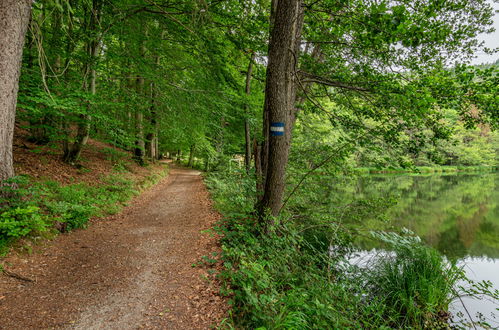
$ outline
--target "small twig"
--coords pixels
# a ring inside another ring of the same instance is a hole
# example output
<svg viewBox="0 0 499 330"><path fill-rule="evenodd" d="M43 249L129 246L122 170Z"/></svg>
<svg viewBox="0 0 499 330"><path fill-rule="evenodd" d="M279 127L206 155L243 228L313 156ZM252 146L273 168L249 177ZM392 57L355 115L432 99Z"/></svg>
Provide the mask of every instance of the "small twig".
<svg viewBox="0 0 499 330"><path fill-rule="evenodd" d="M5 269L2 270L3 274L5 274L5 275L22 281L29 282L35 282L35 280L28 278L13 272L9 271Z"/></svg>
<svg viewBox="0 0 499 330"><path fill-rule="evenodd" d="M460 295L457 295L457 296L459 299L465 311L469 318L472 325L475 330L477 329L474 321L473 320L473 319L462 299Z"/></svg>

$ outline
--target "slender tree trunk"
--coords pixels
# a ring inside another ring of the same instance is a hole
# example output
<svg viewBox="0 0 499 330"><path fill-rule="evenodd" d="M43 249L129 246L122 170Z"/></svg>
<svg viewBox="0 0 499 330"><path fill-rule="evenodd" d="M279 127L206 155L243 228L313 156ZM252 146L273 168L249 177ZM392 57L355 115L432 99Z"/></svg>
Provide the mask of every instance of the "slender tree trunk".
<svg viewBox="0 0 499 330"><path fill-rule="evenodd" d="M145 140L145 150L146 156L149 161L155 161L155 134L156 116L155 105L154 84L152 81L150 84L150 99L151 105L149 111L149 118L150 126L148 126L148 131Z"/></svg>
<svg viewBox="0 0 499 330"><path fill-rule="evenodd" d="M156 160L160 160L161 158L159 146L159 123L157 122L156 124L158 128L156 131L157 133L156 132L155 148Z"/></svg>
<svg viewBox="0 0 499 330"><path fill-rule="evenodd" d="M64 156L64 161L70 163L76 162L79 158L84 147L87 143L90 132L90 124L91 120L90 111L90 105L88 105L87 113L80 115L77 125L77 130L75 140L72 146L66 145ZM89 80L84 80L83 85L84 89L88 91L94 96L96 93L96 80L97 76L96 65L97 60L100 50L99 38L94 35L94 39L88 42L87 46L87 50L89 57L85 66L85 76L90 76ZM99 29L102 2L99 0L93 0L92 5L88 30L94 32Z"/></svg>
<svg viewBox="0 0 499 330"><path fill-rule="evenodd" d="M257 210L261 204L264 194L264 190L267 172L268 163L269 145L270 126L269 119L269 110L267 106L264 106L263 113L263 126L262 124L263 132L263 141L257 144L255 150L258 154L258 158L256 154L255 155L256 182ZM278 0L271 0L271 10L269 22L269 27L271 34L274 27Z"/></svg>
<svg viewBox="0 0 499 330"><path fill-rule="evenodd" d="M79 159L84 146L87 144L90 133L91 117L89 113L91 105L88 105L87 113L79 116L79 120L77 124L77 130L75 140L72 146L65 144L67 146L65 149L64 161L68 163L74 163ZM89 91L92 95L96 95L96 80L97 74L95 64L89 62L87 69L90 75L90 81L85 83L85 89ZM92 42L89 46L89 53L92 59L96 59L99 52L99 46L97 42Z"/></svg>
<svg viewBox="0 0 499 330"><path fill-rule="evenodd" d="M177 153L177 156L176 161L180 161L181 159L181 150L179 149Z"/></svg>
<svg viewBox="0 0 499 330"><path fill-rule="evenodd" d="M144 164L145 148L144 136L143 119L143 114L142 109L138 108L135 111L135 142L134 157L137 162L142 165ZM138 95L142 95L144 86L144 77L138 77L136 81L136 89Z"/></svg>
<svg viewBox="0 0 499 330"><path fill-rule="evenodd" d="M262 167L262 160L261 162L262 149L261 145L254 138L253 143L253 149L254 159L256 178L256 183L257 201L261 201L261 200L263 196L263 183L262 178L263 180Z"/></svg>
<svg viewBox="0 0 499 330"><path fill-rule="evenodd" d="M207 172L209 171L209 156L206 156L205 161L204 167L204 171Z"/></svg>
<svg viewBox="0 0 499 330"><path fill-rule="evenodd" d="M135 143L134 156L136 161L140 164L144 164L144 155L145 145L144 141L143 118L143 114L141 109L137 109L135 113L135 132L136 132L135 136L136 138ZM138 86L144 83L142 78L142 82L138 78ZM140 90L140 87L137 88Z"/></svg>
<svg viewBox="0 0 499 330"><path fill-rule="evenodd" d="M250 170L251 160L251 138L249 118L249 107L248 100L245 105L245 121L244 125L245 127L245 165L246 171L248 174ZM245 92L248 98L250 94L251 90L251 83L253 64L255 57L255 53L253 52L250 59L246 76L246 85Z"/></svg>
<svg viewBox="0 0 499 330"><path fill-rule="evenodd" d="M12 147L15 122L15 118L20 71L25 35L29 23L32 0L1 0L0 3L0 181L7 179L14 175Z"/></svg>
<svg viewBox="0 0 499 330"><path fill-rule="evenodd" d="M152 132L150 132L146 135L145 142L145 146L146 156L149 161L154 161L155 159L155 154L154 156L155 151L154 142L154 136Z"/></svg>
<svg viewBox="0 0 499 330"><path fill-rule="evenodd" d="M256 206L262 220L267 212L274 216L278 214L281 208L285 185L285 175L291 140L292 127L294 123L296 92L296 69L299 56L299 47L303 22L302 0L279 0L275 9L274 26L271 32L271 39L269 45L269 55L266 80L264 112L267 116L264 126L264 135L268 136L268 155L263 149L263 157L267 159L267 163L264 174L264 192L262 200Z"/></svg>
<svg viewBox="0 0 499 330"><path fill-rule="evenodd" d="M159 159L159 155L158 148L159 150L158 141L159 124L157 119L156 90L155 82L151 82L150 85L151 105L150 112L150 121L151 127L146 139L147 143L146 148L148 157L151 161L155 161ZM159 56L156 56L155 62L159 67Z"/></svg>
<svg viewBox="0 0 499 330"><path fill-rule="evenodd" d="M195 148L195 144L192 144L190 148L189 158L188 162L188 166L191 167L193 166L194 158Z"/></svg>
<svg viewBox="0 0 499 330"><path fill-rule="evenodd" d="M137 162L142 165L145 163L145 155L146 151L144 137L144 118L143 109L137 107L135 114L135 128L136 136L134 156ZM136 81L137 85L137 93L139 96L144 96L145 92L144 88L145 80L140 73ZM140 51L141 57L145 57L146 48L143 40L140 45ZM147 36L147 29L144 31L144 35Z"/></svg>
<svg viewBox="0 0 499 330"><path fill-rule="evenodd" d="M34 38L33 33L32 34L34 24L33 21L33 13L31 10L27 31L25 36L26 40L26 47L24 48L26 66L29 72L32 72L34 65L35 55L34 55L36 51L35 46L35 42Z"/></svg>

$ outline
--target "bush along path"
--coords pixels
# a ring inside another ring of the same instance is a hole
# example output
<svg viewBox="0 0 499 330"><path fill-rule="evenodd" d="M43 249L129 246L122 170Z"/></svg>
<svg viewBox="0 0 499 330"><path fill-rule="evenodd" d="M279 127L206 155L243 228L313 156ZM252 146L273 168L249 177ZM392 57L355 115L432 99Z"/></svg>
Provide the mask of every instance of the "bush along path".
<svg viewBox="0 0 499 330"><path fill-rule="evenodd" d="M45 248L36 248L30 256L13 253L3 261L8 273L20 276L0 276L0 329L50 328L109 329L161 328L166 329L199 329L218 324L225 316L227 308L224 298L219 295L219 285L215 278L216 261L219 250L217 238L210 234L210 228L220 217L212 209L199 172L185 168L172 167L169 176L150 189L134 199L121 213L96 221L86 230L78 230L59 236Z"/></svg>

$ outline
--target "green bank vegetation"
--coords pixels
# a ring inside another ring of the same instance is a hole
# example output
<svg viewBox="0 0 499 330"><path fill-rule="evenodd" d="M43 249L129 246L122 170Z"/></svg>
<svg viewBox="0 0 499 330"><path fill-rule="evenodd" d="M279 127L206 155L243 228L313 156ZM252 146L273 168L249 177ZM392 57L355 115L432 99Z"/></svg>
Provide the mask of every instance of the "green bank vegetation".
<svg viewBox="0 0 499 330"><path fill-rule="evenodd" d="M483 293L491 299L499 299L499 291L486 282L473 283L467 280L462 269L455 264L456 259L446 259L436 250L421 242L419 238L407 230L375 231L390 224L389 219L394 218L392 208L396 201L392 197L380 198L381 192L374 197L364 194L353 198L351 203L329 201L328 190L319 183L311 184L299 191L286 210L277 218L272 218L273 224L270 228L261 228L254 216L254 182L241 171L228 170L209 173L205 179L219 211L225 216L217 229L222 235L224 270L220 275L226 286L224 293L231 298L233 313L226 325L237 328L281 329L354 328L448 328L450 315L448 311L449 303L463 295L480 297ZM373 247L384 248L375 256L368 256L354 262L358 249L372 249ZM353 197L335 190L331 195L348 200ZM490 326L487 319L477 319L473 322L486 328ZM319 181L341 181L324 175ZM350 185L339 182L338 189L349 189ZM380 181L384 190L389 191L390 187ZM472 326L469 322L454 326Z"/></svg>

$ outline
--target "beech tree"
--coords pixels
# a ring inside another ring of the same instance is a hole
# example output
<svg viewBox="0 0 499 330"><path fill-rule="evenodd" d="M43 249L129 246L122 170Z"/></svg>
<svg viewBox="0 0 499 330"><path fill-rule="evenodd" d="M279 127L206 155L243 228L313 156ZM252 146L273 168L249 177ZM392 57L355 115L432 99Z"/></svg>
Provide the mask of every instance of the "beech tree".
<svg viewBox="0 0 499 330"><path fill-rule="evenodd" d="M297 87L296 78L296 63L295 58L299 51L303 22L303 10L301 0L278 0L272 20L272 28L269 46L264 109L264 132L265 140L263 148L262 161L263 165L264 194L258 206L260 214L264 214L268 208L273 216L277 215L280 209L285 186L285 173L290 147L292 126L294 122L296 91Z"/></svg>
<svg viewBox="0 0 499 330"><path fill-rule="evenodd" d="M438 110L441 105L456 107L464 115L469 109L464 105L471 104L475 92L471 83L465 87L452 85L448 79L451 75L449 68L472 57L483 46L475 39L479 33L490 32L492 9L486 0L462 1L458 0L446 1L422 0L344 1L324 0L309 2L278 0L271 16L271 33L269 47L263 123L263 141L257 158L258 187L263 189L257 208L262 219L267 212L275 216L281 210L285 181L285 174L293 126L296 116L301 109L326 113L333 127L342 127L347 134L341 139L348 145L367 145L374 140L381 139L394 144L401 143L402 132L426 127L432 131L431 138L439 138L447 134L438 123L442 115ZM417 138L407 141L414 148L421 148L426 142L424 136L417 134ZM448 99L460 99L460 104L452 103ZM368 120L376 124L369 127L364 124ZM495 111L488 111L491 117Z"/></svg>
<svg viewBox="0 0 499 330"><path fill-rule="evenodd" d="M0 4L0 181L4 180L14 175L12 148L19 79L21 62L25 36L30 17L31 4L31 0L3 0Z"/></svg>
<svg viewBox="0 0 499 330"><path fill-rule="evenodd" d="M99 55L101 45L100 44L101 37L99 33L99 25L101 24L102 4L101 0L92 0L90 5L86 10L87 15L85 17L87 22L84 28L88 39L85 44L85 59L83 79L83 90L91 95L95 95L97 91L96 87L97 77L96 63ZM64 125L67 136L63 143L64 154L63 158L65 162L72 163L76 162L79 158L83 148L87 143L90 133L91 112L89 104L85 113L79 115L79 119L77 122L77 129L74 138L74 142L70 144L69 137L70 135L69 130L70 123L65 123Z"/></svg>

